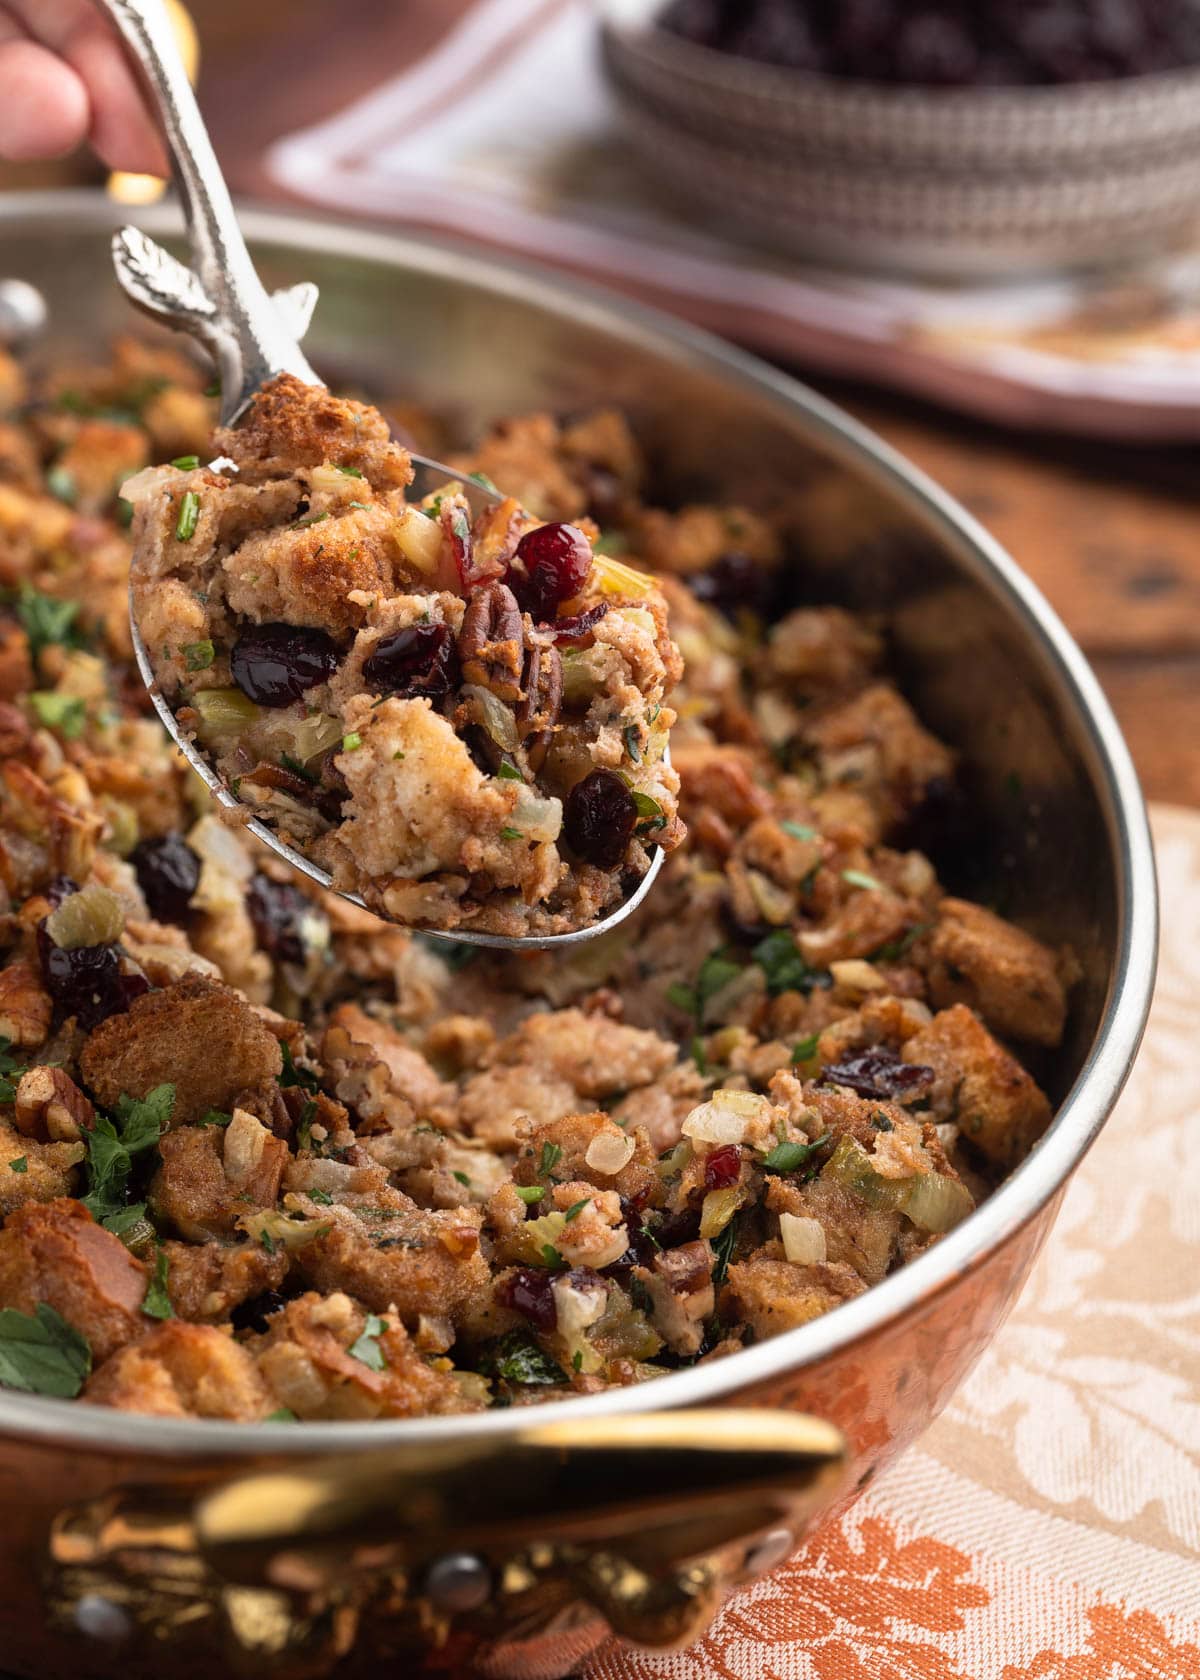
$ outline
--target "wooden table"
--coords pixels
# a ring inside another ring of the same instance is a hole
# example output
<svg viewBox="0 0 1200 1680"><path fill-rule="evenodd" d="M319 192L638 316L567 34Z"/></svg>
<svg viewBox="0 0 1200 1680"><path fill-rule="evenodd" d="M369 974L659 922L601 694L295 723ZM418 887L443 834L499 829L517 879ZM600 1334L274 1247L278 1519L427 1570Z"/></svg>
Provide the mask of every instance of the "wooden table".
<svg viewBox="0 0 1200 1680"><path fill-rule="evenodd" d="M1200 544L1196 532L1196 452L1011 435L904 399L836 385L821 377L814 380L953 492L1008 548L1048 595L1091 658L1118 713L1150 797L1200 805ZM262 182L253 161L274 135L340 108L355 92L424 51L470 0L272 0L189 0L205 47L202 98L220 152L239 188L261 194ZM0 169L0 187L76 178L86 163L32 170Z"/></svg>

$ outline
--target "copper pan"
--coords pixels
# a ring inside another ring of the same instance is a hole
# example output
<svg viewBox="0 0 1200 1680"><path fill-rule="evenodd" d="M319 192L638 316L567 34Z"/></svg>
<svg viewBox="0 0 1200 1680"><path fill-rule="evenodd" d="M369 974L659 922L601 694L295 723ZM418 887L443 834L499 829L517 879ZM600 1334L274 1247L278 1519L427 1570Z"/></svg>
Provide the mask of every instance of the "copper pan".
<svg viewBox="0 0 1200 1680"><path fill-rule="evenodd" d="M628 303L460 248L293 215L247 213L244 224L268 285L316 280L323 294L308 346L322 370L434 403L465 432L505 412L617 402L632 415L668 492L773 504L792 532L797 599L835 599L887 613L899 669L923 717L964 752L970 815L935 856L943 875L1076 953L1082 970L1065 1047L1037 1070L1059 1106L1053 1127L1031 1156L973 1216L917 1261L827 1317L734 1356L639 1387L537 1408L390 1423L241 1426L150 1418L0 1392L0 1666L30 1680L211 1676L218 1666L269 1676L469 1674L544 1680L567 1673L612 1629L640 1644L662 1646L695 1639L728 1589L779 1557L926 1427L965 1376L1010 1308L1048 1231L1066 1181L1111 1111L1141 1037L1151 991L1156 945L1155 879L1143 801L1122 737L1091 672L1056 616L1011 560L957 505L866 431L794 380L697 331ZM110 273L113 207L98 195L19 195L0 201L0 273L32 282L49 302L48 351L94 353L131 322ZM161 238L178 231L172 210L145 211L144 226Z"/></svg>

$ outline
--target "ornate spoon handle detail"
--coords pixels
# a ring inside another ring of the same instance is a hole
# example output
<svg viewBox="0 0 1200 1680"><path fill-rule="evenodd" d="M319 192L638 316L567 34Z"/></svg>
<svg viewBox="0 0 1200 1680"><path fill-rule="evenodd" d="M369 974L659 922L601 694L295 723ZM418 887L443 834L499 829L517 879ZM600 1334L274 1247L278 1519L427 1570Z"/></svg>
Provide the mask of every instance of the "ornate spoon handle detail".
<svg viewBox="0 0 1200 1680"><path fill-rule="evenodd" d="M298 344L316 303L316 287L303 284L273 298L264 289L239 230L234 207L176 45L162 0L95 0L120 33L150 92L166 137L191 238L192 268L186 267L136 228L125 227L114 238L114 259L121 286L140 308L201 339L212 353L221 376L221 423L231 424L257 390L275 374L286 371L309 383L320 383Z"/></svg>

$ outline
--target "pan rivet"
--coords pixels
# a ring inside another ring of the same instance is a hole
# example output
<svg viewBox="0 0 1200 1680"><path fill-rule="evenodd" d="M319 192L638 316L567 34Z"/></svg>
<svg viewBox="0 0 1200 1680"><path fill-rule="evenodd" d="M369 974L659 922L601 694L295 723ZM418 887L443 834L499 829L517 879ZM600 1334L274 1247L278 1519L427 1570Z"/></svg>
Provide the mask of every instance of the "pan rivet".
<svg viewBox="0 0 1200 1680"><path fill-rule="evenodd" d="M451 1553L440 1558L431 1565L425 1577L424 1592L434 1606L445 1611L466 1612L480 1608L491 1595L491 1578L489 1569L481 1559L469 1553Z"/></svg>
<svg viewBox="0 0 1200 1680"><path fill-rule="evenodd" d="M782 1527L770 1530L747 1551L743 1567L744 1573L749 1576L756 1576L768 1572L782 1562L792 1551L796 1544L795 1534L790 1528Z"/></svg>
<svg viewBox="0 0 1200 1680"><path fill-rule="evenodd" d="M111 1644L116 1644L128 1639L133 1630L131 1618L122 1607L99 1594L89 1593L80 1596L75 1606L74 1617L78 1629L85 1637Z"/></svg>

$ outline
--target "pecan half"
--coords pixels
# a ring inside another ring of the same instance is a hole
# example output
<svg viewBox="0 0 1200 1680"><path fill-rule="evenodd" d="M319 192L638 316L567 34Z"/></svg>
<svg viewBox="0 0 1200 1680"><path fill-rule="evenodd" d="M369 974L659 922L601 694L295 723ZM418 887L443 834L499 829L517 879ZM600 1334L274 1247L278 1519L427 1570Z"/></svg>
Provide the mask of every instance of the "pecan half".
<svg viewBox="0 0 1200 1680"><path fill-rule="evenodd" d="M516 709L515 716L519 734L524 744L530 769L536 774L543 766L561 709L563 697L562 661L556 647L534 641L528 650L523 678L524 696Z"/></svg>
<svg viewBox="0 0 1200 1680"><path fill-rule="evenodd" d="M514 594L505 584L493 582L474 591L468 601L457 643L465 681L488 689L501 700L514 701L520 698L523 661L522 618Z"/></svg>
<svg viewBox="0 0 1200 1680"><path fill-rule="evenodd" d="M73 1142L79 1139L82 1131L92 1130L95 1114L94 1105L62 1068L42 1066L30 1069L22 1075L17 1086L15 1100L15 1121L17 1128L23 1135L45 1141Z"/></svg>

